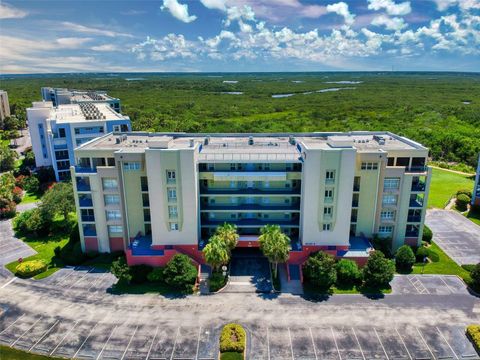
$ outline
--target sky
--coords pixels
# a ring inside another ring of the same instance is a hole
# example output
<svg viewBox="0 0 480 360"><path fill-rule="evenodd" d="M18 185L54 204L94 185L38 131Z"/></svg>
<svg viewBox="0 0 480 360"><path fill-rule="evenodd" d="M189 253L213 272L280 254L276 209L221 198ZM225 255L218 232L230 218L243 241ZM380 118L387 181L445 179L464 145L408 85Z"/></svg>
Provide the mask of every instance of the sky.
<svg viewBox="0 0 480 360"><path fill-rule="evenodd" d="M56 1L0 0L0 73L113 72L200 72L331 71L480 71L480 0L343 0L135 0L70 0Z"/></svg>

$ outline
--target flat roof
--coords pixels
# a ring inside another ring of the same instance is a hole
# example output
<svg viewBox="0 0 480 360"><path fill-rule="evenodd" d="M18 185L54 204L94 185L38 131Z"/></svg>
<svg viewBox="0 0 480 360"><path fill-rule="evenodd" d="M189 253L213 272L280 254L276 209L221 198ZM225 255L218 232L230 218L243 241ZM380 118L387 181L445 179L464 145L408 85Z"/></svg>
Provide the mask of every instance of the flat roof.
<svg viewBox="0 0 480 360"><path fill-rule="evenodd" d="M265 133L249 134L230 134L164 133L129 132L120 134L110 133L82 145L78 148L91 150L98 149L108 150L106 149L139 152L143 152L147 149L185 149L192 148L191 144L200 147L199 160L298 160L301 149L329 149L354 148L361 152L404 150L427 150L424 146L409 139L387 132L360 132L338 133L301 133L269 134Z"/></svg>
<svg viewBox="0 0 480 360"><path fill-rule="evenodd" d="M49 120L55 120L59 123L86 122L91 121L116 120L129 119L127 116L120 114L115 111L106 103L100 103L78 104L63 104L51 109Z"/></svg>

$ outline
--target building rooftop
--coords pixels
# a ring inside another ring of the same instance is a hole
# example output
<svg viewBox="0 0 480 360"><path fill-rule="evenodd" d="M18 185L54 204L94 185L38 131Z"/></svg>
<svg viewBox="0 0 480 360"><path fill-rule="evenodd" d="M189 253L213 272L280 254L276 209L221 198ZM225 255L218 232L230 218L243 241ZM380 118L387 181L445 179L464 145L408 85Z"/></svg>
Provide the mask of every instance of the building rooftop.
<svg viewBox="0 0 480 360"><path fill-rule="evenodd" d="M127 152L143 152L147 149L185 149L199 146L199 160L237 160L241 161L254 160L298 160L302 148L309 149L321 149L354 148L361 152L401 150L427 150L423 146L413 141L388 132L361 132L339 133L261 134L207 134L130 132L121 134L110 133L82 145L79 149L88 149L119 150Z"/></svg>

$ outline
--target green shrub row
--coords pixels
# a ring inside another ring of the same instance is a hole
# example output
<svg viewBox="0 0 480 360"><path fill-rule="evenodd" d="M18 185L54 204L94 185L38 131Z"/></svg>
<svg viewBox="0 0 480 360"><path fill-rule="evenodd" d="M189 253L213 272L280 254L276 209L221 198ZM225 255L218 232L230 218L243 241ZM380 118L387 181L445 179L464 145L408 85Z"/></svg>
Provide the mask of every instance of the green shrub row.
<svg viewBox="0 0 480 360"><path fill-rule="evenodd" d="M467 328L466 333L467 335L473 343L476 349L476 350L480 352L480 325L468 325Z"/></svg>
<svg viewBox="0 0 480 360"><path fill-rule="evenodd" d="M44 272L47 270L48 266L43 260L37 259L39 260L33 260L22 262L16 266L16 275L20 277L26 278L35 276L36 275Z"/></svg>
<svg viewBox="0 0 480 360"><path fill-rule="evenodd" d="M221 333L220 338L220 352L223 353L227 352L231 352L244 353L246 346L246 333L242 326L234 323L231 323L224 326Z"/></svg>

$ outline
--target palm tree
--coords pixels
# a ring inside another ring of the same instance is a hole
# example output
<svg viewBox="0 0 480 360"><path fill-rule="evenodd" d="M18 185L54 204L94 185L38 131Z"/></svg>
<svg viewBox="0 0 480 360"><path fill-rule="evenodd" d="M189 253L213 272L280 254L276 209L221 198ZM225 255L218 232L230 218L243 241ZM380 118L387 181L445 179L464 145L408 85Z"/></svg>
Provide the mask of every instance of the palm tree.
<svg viewBox="0 0 480 360"><path fill-rule="evenodd" d="M218 236L214 235L210 239L208 244L204 247L203 251L205 258L206 262L215 270L219 268L219 267L228 263L230 258L230 254L229 250L224 242Z"/></svg>
<svg viewBox="0 0 480 360"><path fill-rule="evenodd" d="M289 257L290 243L290 238L285 234L281 230L280 226L276 225L265 225L261 230L261 234L259 237L260 248L264 254L274 266L274 270L275 278L277 275L278 267L278 263L283 263L287 261Z"/></svg>
<svg viewBox="0 0 480 360"><path fill-rule="evenodd" d="M233 224L227 223L225 222L224 224L216 228L215 236L219 237L226 245L230 252L232 250L236 247L239 237L239 236L237 232L237 227Z"/></svg>

